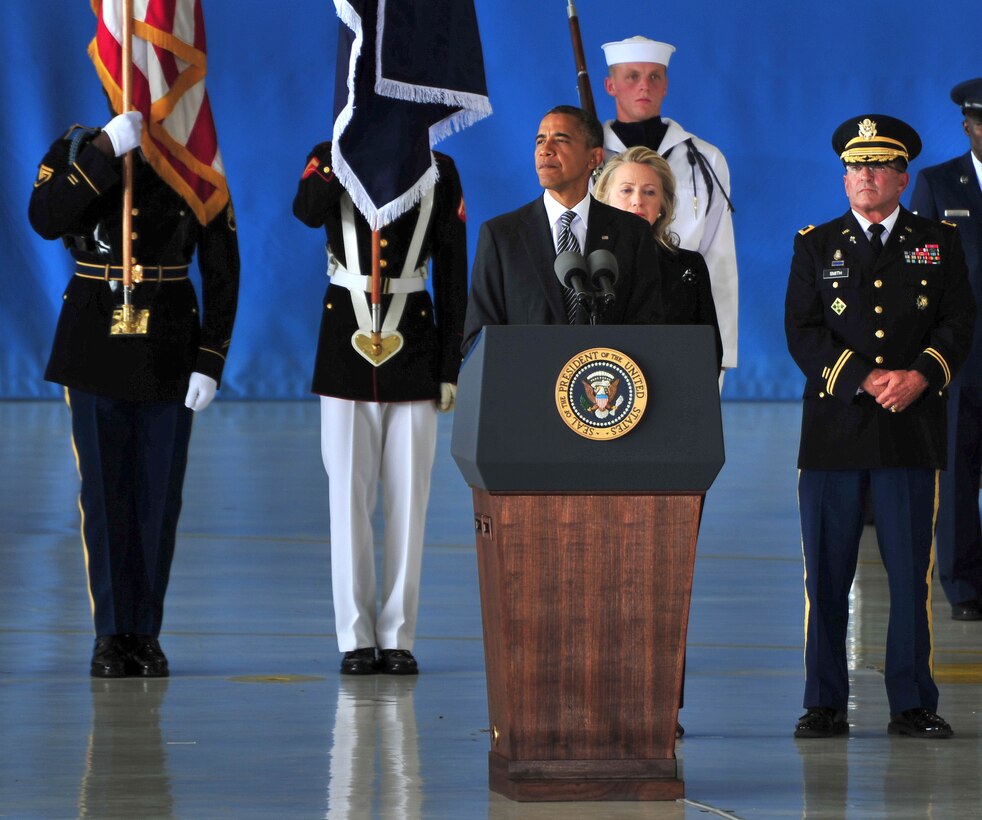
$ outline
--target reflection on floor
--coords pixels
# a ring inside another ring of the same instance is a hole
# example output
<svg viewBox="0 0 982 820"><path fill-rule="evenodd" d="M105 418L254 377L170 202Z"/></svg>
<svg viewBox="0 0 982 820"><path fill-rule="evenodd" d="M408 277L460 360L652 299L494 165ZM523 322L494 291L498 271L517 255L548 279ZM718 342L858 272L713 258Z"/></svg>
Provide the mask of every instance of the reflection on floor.
<svg viewBox="0 0 982 820"><path fill-rule="evenodd" d="M516 804L487 790L487 713L470 496L449 456L449 419L443 417L427 536L417 654L423 671L419 678L340 679L330 600L326 480L321 471L316 403L218 403L196 420L181 531L162 639L174 675L167 681L93 681L87 678L91 631L78 532L77 480L68 443L68 411L59 403L0 403L0 704L0 817L197 818L694 818L698 817L957 818L980 816L980 705L982 701L982 623L952 622L939 585L935 594L935 655L942 713L957 730L953 741L928 742L888 736L882 669L887 604L885 578L871 538L865 543L853 596L851 737L797 743L791 736L802 693L802 572L795 500L798 406L791 404L725 404L724 413L728 463L708 496L697 562L686 679L685 737L678 746L688 798L668 804Z"/></svg>

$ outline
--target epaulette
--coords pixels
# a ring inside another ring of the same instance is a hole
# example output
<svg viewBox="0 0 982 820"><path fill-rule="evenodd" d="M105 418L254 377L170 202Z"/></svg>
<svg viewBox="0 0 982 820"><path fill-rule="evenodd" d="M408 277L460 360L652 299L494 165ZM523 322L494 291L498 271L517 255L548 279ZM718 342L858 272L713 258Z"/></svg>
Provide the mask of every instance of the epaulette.
<svg viewBox="0 0 982 820"><path fill-rule="evenodd" d="M957 228L958 227L956 223L951 222L947 220L941 220L941 223L948 226L953 228Z"/></svg>
<svg viewBox="0 0 982 820"><path fill-rule="evenodd" d="M807 234L816 227L813 225L807 225L807 226L799 230L798 233L803 236Z"/></svg>

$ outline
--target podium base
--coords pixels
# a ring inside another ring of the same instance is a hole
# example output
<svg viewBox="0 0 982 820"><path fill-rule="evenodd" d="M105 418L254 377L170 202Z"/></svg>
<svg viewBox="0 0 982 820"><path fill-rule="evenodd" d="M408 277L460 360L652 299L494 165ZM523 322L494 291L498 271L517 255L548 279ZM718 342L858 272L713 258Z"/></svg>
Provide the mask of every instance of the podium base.
<svg viewBox="0 0 982 820"><path fill-rule="evenodd" d="M582 760L510 761L495 753L489 752L489 785L490 789L512 800L523 802L600 801L651 801L674 800L684 797L684 782L677 777L676 760Z"/></svg>

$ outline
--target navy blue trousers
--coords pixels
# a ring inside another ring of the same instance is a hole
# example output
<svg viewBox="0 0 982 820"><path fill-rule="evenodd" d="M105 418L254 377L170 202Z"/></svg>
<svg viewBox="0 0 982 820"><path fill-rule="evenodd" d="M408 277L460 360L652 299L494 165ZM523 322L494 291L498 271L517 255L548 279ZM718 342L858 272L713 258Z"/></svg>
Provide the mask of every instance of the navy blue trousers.
<svg viewBox="0 0 982 820"><path fill-rule="evenodd" d="M982 388L954 386L949 392L948 409L948 469L940 475L940 497L936 537L937 564L940 581L950 604L957 604L982 598L982 531L979 508L980 478L982 474Z"/></svg>
<svg viewBox="0 0 982 820"><path fill-rule="evenodd" d="M158 636L161 628L164 601L174 550L193 414L182 402L134 402L112 399L69 388L73 438L81 482L82 533L96 636L129 633Z"/></svg>
<svg viewBox="0 0 982 820"><path fill-rule="evenodd" d="M846 643L849 612L849 594L856 571L859 543L864 524L865 498L869 490L880 553L888 578L890 605L886 651L885 680L891 715L912 708L937 709L938 691L932 677L932 638L930 608L933 531L937 492L937 472L929 469L875 469L867 470L801 470L798 485L805 573L806 609L805 684L804 707L847 708L849 682Z"/></svg>

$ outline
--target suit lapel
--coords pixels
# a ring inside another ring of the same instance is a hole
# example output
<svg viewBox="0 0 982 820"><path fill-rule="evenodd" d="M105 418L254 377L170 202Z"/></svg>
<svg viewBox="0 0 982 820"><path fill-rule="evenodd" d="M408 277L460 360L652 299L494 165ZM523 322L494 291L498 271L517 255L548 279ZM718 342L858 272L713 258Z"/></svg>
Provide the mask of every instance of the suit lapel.
<svg viewBox="0 0 982 820"><path fill-rule="evenodd" d="M527 225L527 230L520 232L525 251L529 258L532 272L542 290L552 315L552 322L566 324L566 311L562 291L554 271L556 252L551 230L543 201L540 197L521 210L520 217Z"/></svg>
<svg viewBox="0 0 982 820"><path fill-rule="evenodd" d="M610 226L612 209L608 206L591 197L589 218L587 231L585 255L587 256L594 251L600 249L612 250L612 239L613 233Z"/></svg>

